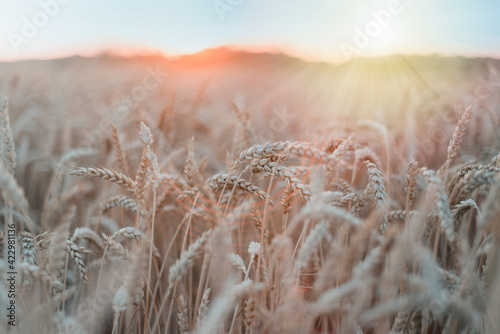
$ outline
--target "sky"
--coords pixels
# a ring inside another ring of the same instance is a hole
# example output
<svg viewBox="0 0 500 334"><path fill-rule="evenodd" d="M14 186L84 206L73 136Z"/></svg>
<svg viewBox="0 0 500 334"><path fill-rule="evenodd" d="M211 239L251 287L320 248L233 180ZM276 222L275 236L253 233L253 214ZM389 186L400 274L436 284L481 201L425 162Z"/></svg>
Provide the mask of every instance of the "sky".
<svg viewBox="0 0 500 334"><path fill-rule="evenodd" d="M352 58L392 54L431 54L500 57L500 1L496 0L318 0L157 0L136 1L120 0L0 0L0 61L56 58L74 55L94 55L106 50L126 54L161 52L166 55L187 54L218 46L231 45L244 49L264 51L282 51L310 60L341 62Z"/></svg>

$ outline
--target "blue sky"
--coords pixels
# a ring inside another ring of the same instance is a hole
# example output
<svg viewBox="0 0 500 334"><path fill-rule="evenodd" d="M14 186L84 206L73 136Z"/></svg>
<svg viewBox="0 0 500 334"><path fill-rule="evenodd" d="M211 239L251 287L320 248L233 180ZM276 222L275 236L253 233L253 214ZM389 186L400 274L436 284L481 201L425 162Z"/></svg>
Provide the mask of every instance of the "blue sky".
<svg viewBox="0 0 500 334"><path fill-rule="evenodd" d="M75 54L91 55L104 50L121 50L138 52L143 50L158 51L167 54L179 54L195 52L206 48L230 44L246 48L265 50L280 50L310 59L341 61L350 56L365 56L396 53L419 54L439 53L448 55L461 54L469 56L500 56L500 0L399 0L399 11L393 13L388 10L395 0L356 1L352 0L194 0L129 1L125 0L28 0L22 1L0 0L0 60L60 57ZM386 21L377 21L374 16L382 11L391 15L383 16ZM356 35L361 31L365 38ZM365 35L368 30L373 36Z"/></svg>

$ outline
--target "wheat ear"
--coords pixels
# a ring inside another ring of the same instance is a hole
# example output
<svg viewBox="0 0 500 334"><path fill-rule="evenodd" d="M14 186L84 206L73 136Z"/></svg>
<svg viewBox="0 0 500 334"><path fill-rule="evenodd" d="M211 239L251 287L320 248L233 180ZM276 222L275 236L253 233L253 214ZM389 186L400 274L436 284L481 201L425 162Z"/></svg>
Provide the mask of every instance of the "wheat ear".
<svg viewBox="0 0 500 334"><path fill-rule="evenodd" d="M15 148L14 140L12 132L10 125L8 110L8 101L4 100L0 102L0 130L2 134L5 150L4 162L6 165L9 172L13 175L17 164L17 158Z"/></svg>
<svg viewBox="0 0 500 334"><path fill-rule="evenodd" d="M22 213L27 215L29 205L25 195L24 191L18 184L16 180L12 174L5 168L4 164L0 160L0 191L3 197L4 201L11 204L13 208Z"/></svg>
<svg viewBox="0 0 500 334"><path fill-rule="evenodd" d="M128 172L128 165L126 156L123 147L119 138L116 126L112 123L113 136L112 134L113 139L113 143L115 147L115 154L119 169L124 173L127 174Z"/></svg>
<svg viewBox="0 0 500 334"><path fill-rule="evenodd" d="M83 247L80 247L70 240L66 240L66 249L68 253L72 259L75 265L80 276L86 284L88 281L88 276L84 261L83 262L82 254L87 253L91 253Z"/></svg>
<svg viewBox="0 0 500 334"><path fill-rule="evenodd" d="M135 194L136 186L135 182L123 173L117 171L113 171L105 168L83 168L83 167L73 171L69 173L70 175L95 177L110 181L120 186L126 190L130 192Z"/></svg>
<svg viewBox="0 0 500 334"><path fill-rule="evenodd" d="M33 234L26 232L20 232L18 237L19 243L21 247L21 257L23 262L33 266L37 265L37 255L34 243L34 238Z"/></svg>
<svg viewBox="0 0 500 334"><path fill-rule="evenodd" d="M237 176L231 176L228 174L216 174L207 181L213 190L220 190L225 188L230 190L234 187L256 196L263 201L271 197L268 194L252 183L245 180Z"/></svg>
<svg viewBox="0 0 500 334"><path fill-rule="evenodd" d="M469 120L471 109L470 105L462 115L458 122L451 139L447 151L447 158L444 165L445 171L446 173L454 157L457 155L458 149L462 141L464 135L466 131Z"/></svg>

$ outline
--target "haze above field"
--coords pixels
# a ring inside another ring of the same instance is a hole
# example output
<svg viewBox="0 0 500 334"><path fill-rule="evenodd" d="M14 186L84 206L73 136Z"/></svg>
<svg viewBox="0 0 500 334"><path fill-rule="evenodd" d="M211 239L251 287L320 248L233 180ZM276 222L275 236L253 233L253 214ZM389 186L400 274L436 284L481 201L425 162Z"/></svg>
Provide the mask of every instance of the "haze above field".
<svg viewBox="0 0 500 334"><path fill-rule="evenodd" d="M89 84L97 79L105 85L127 87L139 84L150 70L160 71L165 77L161 91L152 92L165 106L175 96L176 103L191 103L202 95L207 103L226 103L231 100L256 103L264 110L277 107L287 108L289 112L321 118L325 114L340 114L355 118L374 117L385 123L396 120L395 116L418 110L419 113L439 109L441 104L454 100L469 104L481 105L482 100L498 94L500 83L500 60L489 58L443 57L435 56L391 56L372 58L360 58L341 65L306 61L280 53L253 53L222 48L218 48L176 58L167 58L160 56L125 57L107 54L96 57L72 57L45 61L39 60L0 63L0 73L7 83L13 79L22 86L34 89L40 84L66 87L59 94L66 96L79 95L85 91L91 95L101 93L92 91L94 86ZM71 86L60 83L70 80ZM148 109L148 101L143 101L144 106ZM121 94L120 89L115 89L115 94Z"/></svg>
<svg viewBox="0 0 500 334"><path fill-rule="evenodd" d="M306 59L339 63L350 59L352 55L364 57L378 55L401 54L431 54L477 56L498 56L500 41L500 1L434 0L319 1L293 0L241 1L216 0L170 1L90 1L34 0L18 2L0 0L0 60L57 58L75 55L94 55L104 50L112 50L124 53L158 52L169 55L189 54L208 48L230 45L253 51L281 51Z"/></svg>

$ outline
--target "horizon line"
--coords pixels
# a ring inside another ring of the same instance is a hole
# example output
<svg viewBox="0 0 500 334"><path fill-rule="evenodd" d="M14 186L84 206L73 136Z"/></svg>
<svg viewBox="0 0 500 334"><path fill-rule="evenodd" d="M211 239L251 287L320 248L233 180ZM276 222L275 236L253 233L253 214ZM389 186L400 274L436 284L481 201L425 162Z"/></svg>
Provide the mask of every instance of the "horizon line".
<svg viewBox="0 0 500 334"><path fill-rule="evenodd" d="M493 59L500 60L500 55L486 54L448 53L450 54L436 52L418 53L395 53L376 55L358 56L343 60L328 60L317 57L309 57L300 55L296 53L279 49L272 49L245 47L234 45L222 45L220 46L210 47L197 51L189 53L168 53L158 49L140 49L128 51L117 49L102 49L94 52L84 53L68 53L55 56L41 57L5 58L0 57L0 63L4 64L31 61L47 61L60 60L79 57L82 58L97 58L107 56L128 59L158 56L167 60L175 60L187 56L191 56L214 50L224 50L233 53L262 54L282 55L309 63L323 63L331 65L340 65L345 64L357 59L370 59L387 58L395 56L416 57L462 58L471 59Z"/></svg>

